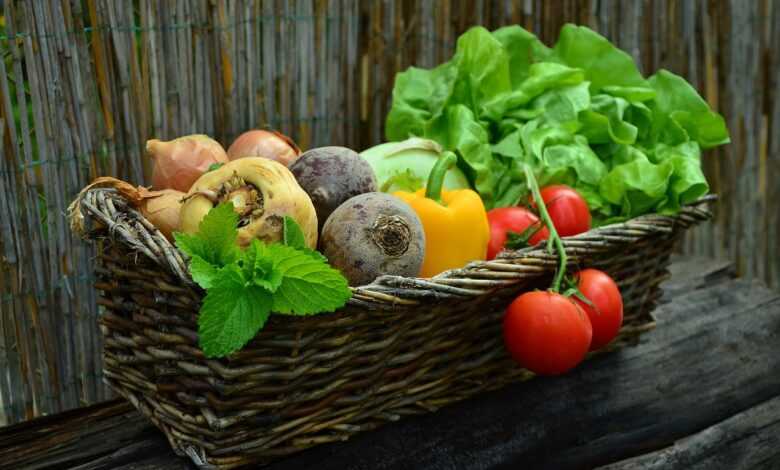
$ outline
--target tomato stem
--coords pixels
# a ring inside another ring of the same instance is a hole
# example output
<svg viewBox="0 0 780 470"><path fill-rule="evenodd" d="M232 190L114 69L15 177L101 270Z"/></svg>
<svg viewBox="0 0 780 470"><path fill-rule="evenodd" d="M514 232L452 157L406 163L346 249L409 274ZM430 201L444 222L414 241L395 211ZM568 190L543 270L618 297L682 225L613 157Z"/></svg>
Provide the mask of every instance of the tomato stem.
<svg viewBox="0 0 780 470"><path fill-rule="evenodd" d="M550 234L547 245L548 252L552 253L553 245L558 253L559 261L559 265L550 290L556 293L560 291L560 287L565 274L568 260L564 246L547 211L546 205L543 200L535 177L529 165L524 165L524 169L527 182L537 206L541 218L548 228Z"/></svg>

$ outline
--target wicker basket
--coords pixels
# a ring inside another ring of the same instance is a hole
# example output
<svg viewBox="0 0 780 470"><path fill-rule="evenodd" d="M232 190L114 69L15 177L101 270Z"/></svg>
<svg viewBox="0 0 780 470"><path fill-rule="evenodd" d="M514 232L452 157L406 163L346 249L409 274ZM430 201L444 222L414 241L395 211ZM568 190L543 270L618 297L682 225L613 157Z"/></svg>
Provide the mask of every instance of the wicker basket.
<svg viewBox="0 0 780 470"><path fill-rule="evenodd" d="M197 346L197 314L203 293L189 278L182 254L113 189L98 188L83 192L70 217L75 230L99 243L96 271L100 305L105 308L99 321L104 335L105 381L164 431L176 453L186 454L202 468L230 468L250 463L266 462L320 443L339 441L407 415L427 412L510 382L528 379L533 375L517 366L505 353L501 331L502 310L518 292L547 287L558 260L540 247L511 252L492 262L476 262L427 280L384 276L367 286L355 288L349 304L337 313L308 317L272 316L263 330L242 350L223 360L207 360ZM639 334L655 326L651 313L660 294L659 283L668 276L667 267L674 243L686 228L710 217L706 203L714 198L709 197L685 208L676 217L648 215L564 239L572 266L592 266L605 270L618 280L625 303L625 324L611 350L635 341Z"/></svg>

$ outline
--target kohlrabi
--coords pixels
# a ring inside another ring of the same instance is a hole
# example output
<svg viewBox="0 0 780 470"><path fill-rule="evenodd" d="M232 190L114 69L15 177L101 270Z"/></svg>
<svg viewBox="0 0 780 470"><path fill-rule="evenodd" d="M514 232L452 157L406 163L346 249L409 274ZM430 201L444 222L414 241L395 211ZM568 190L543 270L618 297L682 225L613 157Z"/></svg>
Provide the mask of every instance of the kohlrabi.
<svg viewBox="0 0 780 470"><path fill-rule="evenodd" d="M369 162L375 172L379 189L383 192L404 191L415 191L424 187L429 174L441 153L442 149L439 144L431 140L413 137L403 141L386 143L375 146L363 151L361 155ZM470 188L467 178L456 166L448 171L443 184L446 189L461 189Z"/></svg>

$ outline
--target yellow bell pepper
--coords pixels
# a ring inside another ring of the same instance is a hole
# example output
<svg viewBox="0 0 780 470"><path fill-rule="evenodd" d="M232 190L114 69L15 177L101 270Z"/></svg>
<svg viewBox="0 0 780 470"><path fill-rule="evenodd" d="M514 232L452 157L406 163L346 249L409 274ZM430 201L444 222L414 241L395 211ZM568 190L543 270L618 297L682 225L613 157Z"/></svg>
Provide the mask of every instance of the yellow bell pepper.
<svg viewBox="0 0 780 470"><path fill-rule="evenodd" d="M408 203L418 215L422 223L425 235L425 255L420 274L423 277L430 277L450 269L459 268L474 260L485 260L489 238L489 226L485 208L480 196L475 191L468 189L448 191L442 189L443 180L449 168L456 162L457 158L452 152L445 152L431 170L426 187L413 193L401 191L392 194Z"/></svg>

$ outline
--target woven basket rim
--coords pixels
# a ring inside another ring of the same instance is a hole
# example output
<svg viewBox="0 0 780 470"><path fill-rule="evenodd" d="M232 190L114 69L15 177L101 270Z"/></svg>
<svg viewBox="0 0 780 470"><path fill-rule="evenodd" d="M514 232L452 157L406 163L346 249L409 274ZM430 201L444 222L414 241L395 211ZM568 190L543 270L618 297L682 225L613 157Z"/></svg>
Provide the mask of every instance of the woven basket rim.
<svg viewBox="0 0 780 470"><path fill-rule="evenodd" d="M509 288L534 274L543 275L557 268L558 259L556 255L547 251L545 241L534 246L503 252L493 261L474 261L461 268L449 270L429 278L382 275L369 284L350 288L353 294L346 306L374 309L391 309L418 306L430 299L443 300L478 297L503 288ZM188 258L114 188L94 187L80 193L68 208L68 216L72 230L84 239L93 240L103 238L106 231L113 240L117 238L128 247L144 254L187 286L199 288L191 279L187 266ZM569 237L561 237L569 258L569 266L576 266L580 257L592 253L608 251L615 246L629 244L647 236L659 233L673 233L676 226L689 227L712 217L708 204L718 199L716 194L709 194L691 203L683 206L679 213L672 215L650 213L621 222L594 228L584 233ZM104 228L97 230L84 229L85 215L99 221Z"/></svg>

